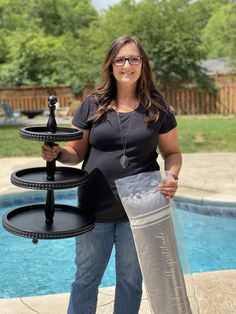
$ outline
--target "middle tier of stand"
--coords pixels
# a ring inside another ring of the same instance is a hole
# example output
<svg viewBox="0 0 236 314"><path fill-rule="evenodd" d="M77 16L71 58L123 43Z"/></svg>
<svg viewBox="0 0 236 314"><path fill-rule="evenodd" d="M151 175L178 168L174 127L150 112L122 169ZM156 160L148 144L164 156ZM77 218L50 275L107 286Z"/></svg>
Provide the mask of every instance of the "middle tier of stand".
<svg viewBox="0 0 236 314"><path fill-rule="evenodd" d="M80 186L87 182L88 174L84 171L80 169L69 167L55 167L54 181L47 180L46 167L38 167L36 168L23 169L16 171L11 174L11 181L13 185L20 187L29 189L52 190L71 188Z"/></svg>

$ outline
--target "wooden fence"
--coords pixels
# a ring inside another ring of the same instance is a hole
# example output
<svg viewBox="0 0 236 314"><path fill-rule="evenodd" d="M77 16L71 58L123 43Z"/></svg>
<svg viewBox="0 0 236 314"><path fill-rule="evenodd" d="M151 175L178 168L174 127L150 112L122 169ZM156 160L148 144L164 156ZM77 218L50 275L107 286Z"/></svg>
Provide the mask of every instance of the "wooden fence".
<svg viewBox="0 0 236 314"><path fill-rule="evenodd" d="M174 88L168 90L164 90L163 93L172 105L177 114L236 114L236 84L228 84L230 85L221 86L218 90L216 95L213 95L208 92L200 92L194 88L190 89ZM24 110L39 110L46 109L48 104L48 96L52 94L57 95L61 107L69 106L74 98L70 85L60 85L58 86L36 87L25 87L5 89L0 89L0 103L6 102L10 104L13 109ZM86 90L85 96L88 92Z"/></svg>
<svg viewBox="0 0 236 314"><path fill-rule="evenodd" d="M69 105L72 101L74 97L70 86L66 85L59 85L57 86L47 86L43 87L33 86L15 87L7 89L0 89L0 103L8 103L14 110L35 111L49 108L48 107L48 95L56 95L61 108Z"/></svg>
<svg viewBox="0 0 236 314"><path fill-rule="evenodd" d="M206 91L200 93L196 88L188 89L174 89L163 91L163 93L175 110L177 114L236 114L236 84L229 84L231 85L226 85L219 88L216 94L212 94Z"/></svg>

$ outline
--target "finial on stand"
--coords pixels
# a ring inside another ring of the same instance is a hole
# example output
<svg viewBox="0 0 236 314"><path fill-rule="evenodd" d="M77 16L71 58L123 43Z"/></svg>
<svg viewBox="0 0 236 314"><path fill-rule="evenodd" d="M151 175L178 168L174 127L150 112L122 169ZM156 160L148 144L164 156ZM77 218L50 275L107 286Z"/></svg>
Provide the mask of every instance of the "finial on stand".
<svg viewBox="0 0 236 314"><path fill-rule="evenodd" d="M49 109L49 116L47 124L47 128L49 132L55 133L57 129L57 125L55 117L55 112L57 100L57 97L53 95L52 95L48 97L48 101L49 101L48 105Z"/></svg>

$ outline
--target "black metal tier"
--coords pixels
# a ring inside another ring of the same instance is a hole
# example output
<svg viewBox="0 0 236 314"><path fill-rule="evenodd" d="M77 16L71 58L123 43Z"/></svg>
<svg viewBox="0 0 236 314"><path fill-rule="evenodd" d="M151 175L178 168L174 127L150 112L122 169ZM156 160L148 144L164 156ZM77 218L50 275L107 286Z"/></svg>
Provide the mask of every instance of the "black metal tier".
<svg viewBox="0 0 236 314"><path fill-rule="evenodd" d="M20 132L20 136L25 139L30 140L40 141L51 142L58 142L63 141L78 140L82 138L83 134L83 132L79 130L74 128L58 127L57 127L55 132L48 131L48 127L34 126L29 126L31 127L26 127L21 129Z"/></svg>
<svg viewBox="0 0 236 314"><path fill-rule="evenodd" d="M46 171L46 167L40 167L36 168L23 169L16 171L11 174L11 183L16 186L28 189L45 190L53 190L71 188L80 186L87 182L88 174L84 171L76 168L66 167L55 167L54 177L53 181L48 179Z"/></svg>
<svg viewBox="0 0 236 314"><path fill-rule="evenodd" d="M55 204L54 199L54 189L63 189L80 186L86 183L88 179L88 174L84 171L76 168L64 167L56 167L56 160L46 161L46 167L41 167L16 171L11 176L11 182L15 185L23 188L41 190L47 190L45 204L24 206L7 212L3 217L2 223L4 228L15 235L32 238L35 243L40 239L56 239L76 236L91 230L94 226L94 221L91 216L80 208L64 205ZM83 133L77 129L58 127L55 118L55 105L58 99L54 96L50 96L48 105L50 113L46 127L37 126L25 127L20 130L20 136L24 139L47 142L49 146L53 147L56 141L67 141L78 140L82 138Z"/></svg>
<svg viewBox="0 0 236 314"><path fill-rule="evenodd" d="M77 236L93 229L94 225L94 220L89 214L80 208L64 205L55 204L55 214L53 224L45 224L45 204L36 204L22 207L6 212L3 217L3 227L9 232L22 237L30 238L36 241L39 239L59 239Z"/></svg>

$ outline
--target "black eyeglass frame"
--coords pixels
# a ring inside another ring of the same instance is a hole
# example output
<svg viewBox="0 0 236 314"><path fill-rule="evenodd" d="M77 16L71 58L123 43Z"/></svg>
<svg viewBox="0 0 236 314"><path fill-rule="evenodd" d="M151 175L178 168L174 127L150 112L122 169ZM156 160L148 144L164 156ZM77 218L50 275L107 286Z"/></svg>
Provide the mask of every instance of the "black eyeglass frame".
<svg viewBox="0 0 236 314"><path fill-rule="evenodd" d="M125 65L126 61L128 61L130 65L139 65L142 61L142 56L131 56L129 57L122 57L114 58L113 61L114 66L120 67ZM132 64L131 60L134 58L138 58L139 60L139 62L138 63L134 63ZM116 63L117 60L122 60L123 62L122 64L118 65Z"/></svg>

